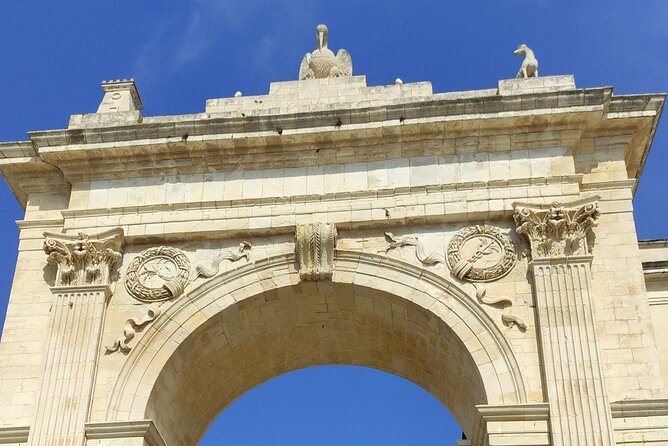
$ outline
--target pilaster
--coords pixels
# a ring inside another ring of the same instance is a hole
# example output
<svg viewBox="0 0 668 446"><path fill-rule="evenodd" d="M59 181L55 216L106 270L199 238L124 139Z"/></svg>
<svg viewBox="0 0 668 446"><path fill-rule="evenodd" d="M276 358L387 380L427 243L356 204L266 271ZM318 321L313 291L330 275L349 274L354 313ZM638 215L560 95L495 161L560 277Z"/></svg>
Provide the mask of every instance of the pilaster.
<svg viewBox="0 0 668 446"><path fill-rule="evenodd" d="M83 445L85 440L84 428L88 415L95 375L95 367L100 348L100 339L107 301L112 292L111 287L114 267L120 259L123 240L123 230L117 229L91 236L82 233L75 235L45 233L44 249L49 257L49 261L56 264L57 270L54 286L50 287L54 296L44 370L35 417L28 440L29 445L51 445L76 446Z"/></svg>
<svg viewBox="0 0 668 446"><path fill-rule="evenodd" d="M596 332L591 281L591 246L593 239L592 230L599 215L596 196L586 199L564 204L537 205L522 203L514 203L517 232L527 238L531 246L531 259L530 267L534 277L534 289L547 398L550 408L550 427L553 446L578 445L606 446L615 444L608 398L605 388L602 358Z"/></svg>

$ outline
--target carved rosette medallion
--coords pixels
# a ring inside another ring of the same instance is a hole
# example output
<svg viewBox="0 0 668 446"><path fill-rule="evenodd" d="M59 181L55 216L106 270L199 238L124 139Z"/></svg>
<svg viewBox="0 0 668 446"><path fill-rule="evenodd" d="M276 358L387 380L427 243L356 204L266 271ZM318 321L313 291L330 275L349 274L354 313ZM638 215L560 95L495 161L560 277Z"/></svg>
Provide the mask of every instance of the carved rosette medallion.
<svg viewBox="0 0 668 446"><path fill-rule="evenodd" d="M180 296L189 282L190 270L190 263L186 255L180 250L175 248L162 246L144 250L131 262L126 271L126 289L132 296L141 301L148 302L164 301Z"/></svg>
<svg viewBox="0 0 668 446"><path fill-rule="evenodd" d="M517 256L515 245L508 235L502 233L500 229L492 226L484 225L477 225L462 229L453 237L448 246L446 258L452 274L460 279L475 282L487 282L499 279L509 273L515 265Z"/></svg>

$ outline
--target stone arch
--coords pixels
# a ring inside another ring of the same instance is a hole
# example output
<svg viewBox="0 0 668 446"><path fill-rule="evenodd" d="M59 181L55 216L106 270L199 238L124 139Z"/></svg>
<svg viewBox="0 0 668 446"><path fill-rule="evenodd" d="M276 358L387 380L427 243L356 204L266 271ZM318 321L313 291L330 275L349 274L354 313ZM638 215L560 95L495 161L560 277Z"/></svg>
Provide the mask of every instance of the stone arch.
<svg viewBox="0 0 668 446"><path fill-rule="evenodd" d="M195 444L218 413L249 389L285 372L310 366L329 364L354 364L380 369L408 379L428 390L447 407L467 434L472 435L478 404L505 405L525 403L527 398L519 367L510 347L493 321L468 294L452 282L431 272L398 260L372 254L348 251L336 251L334 276L332 282L300 282L293 254L263 259L228 272L205 283L182 298L164 312L146 332L128 358L115 384L107 414L107 421L125 421L153 419L169 445Z"/></svg>

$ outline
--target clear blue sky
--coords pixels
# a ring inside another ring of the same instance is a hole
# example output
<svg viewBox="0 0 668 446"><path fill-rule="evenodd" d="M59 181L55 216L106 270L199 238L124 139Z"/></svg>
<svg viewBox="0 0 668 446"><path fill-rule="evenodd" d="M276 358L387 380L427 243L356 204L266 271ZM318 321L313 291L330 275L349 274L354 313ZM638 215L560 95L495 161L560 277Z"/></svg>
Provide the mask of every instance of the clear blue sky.
<svg viewBox="0 0 668 446"><path fill-rule="evenodd" d="M498 79L514 77L520 62L511 51L524 41L538 54L541 75L574 74L579 87L614 86L616 95L668 91L668 0L583 0L425 1L191 0L152 2L119 0L112 2L62 0L57 2L25 0L3 4L0 26L0 141L26 140L26 131L65 128L70 114L94 112L101 98L99 83L103 79L135 77L145 106L145 116L203 112L205 99L231 96L239 89L247 95L267 93L270 82L296 79L301 57L315 46L314 26L321 21L330 27L330 48L346 48L352 54L355 74L365 74L370 85L390 84L399 76L406 82L431 81L436 92L494 88ZM383 373L358 368L326 367L300 371L277 378L244 396L218 418L216 426L203 444L263 445L268 444L299 445L324 444L451 445L460 433L448 420L449 414L425 392L405 381ZM659 127L634 203L639 238L668 238L668 196L665 192L668 139L665 118ZM18 238L14 221L23 218L21 210L3 183L0 187L0 229L5 236L0 257L0 324L4 319ZM404 434L408 432L425 437L410 442Z"/></svg>

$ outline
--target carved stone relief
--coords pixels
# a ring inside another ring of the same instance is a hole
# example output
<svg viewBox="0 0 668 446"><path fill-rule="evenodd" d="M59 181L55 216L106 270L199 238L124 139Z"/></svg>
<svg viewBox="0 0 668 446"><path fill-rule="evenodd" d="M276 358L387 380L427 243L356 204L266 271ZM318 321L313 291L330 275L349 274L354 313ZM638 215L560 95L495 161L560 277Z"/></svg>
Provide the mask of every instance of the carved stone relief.
<svg viewBox="0 0 668 446"><path fill-rule="evenodd" d="M600 215L597 202L599 196L595 196L565 204L556 203L546 206L518 202L513 204L515 211L514 218L517 225L516 233L525 236L530 244L532 257L537 258L587 255L591 252L590 240L591 231Z"/></svg>
<svg viewBox="0 0 668 446"><path fill-rule="evenodd" d="M92 236L82 233L74 235L51 233L44 233L45 239L43 248L48 257L48 261L57 265L55 286L109 285L111 281L111 273L114 266L120 262L124 238L122 229L118 228Z"/></svg>
<svg viewBox="0 0 668 446"><path fill-rule="evenodd" d="M138 331L152 322L161 314L161 310L156 307L149 307L147 311L147 315L141 318L131 318L127 320L123 331L123 335L118 337L111 346L106 346L106 353L110 354L120 350L120 352L127 353L132 349L128 344L135 336Z"/></svg>
<svg viewBox="0 0 668 446"><path fill-rule="evenodd" d="M198 265L193 274L191 281L193 281L201 277L204 278L211 278L219 273L221 263L226 260L231 262L235 262L245 257L247 261L250 261L250 255L252 247L251 243L246 241L242 241L236 251L229 251L221 252L211 266L207 267L203 265Z"/></svg>
<svg viewBox="0 0 668 446"><path fill-rule="evenodd" d="M334 266L334 250L336 245L337 231L335 225L330 223L311 223L313 224L298 225L296 229L296 245L297 257L299 264L299 272L301 280L331 280Z"/></svg>
<svg viewBox="0 0 668 446"><path fill-rule="evenodd" d="M508 235L502 233L500 229L489 225L478 225L467 227L457 232L448 245L446 257L436 252L427 253L424 244L415 236L406 236L398 238L391 232L384 233L389 243L384 252L407 246L414 246L416 250L416 257L423 265L432 266L438 264L445 264L454 277L471 283L475 291L475 296L480 303L491 306L503 308L502 321L506 326L516 326L522 331L526 330L526 324L519 318L511 314L512 301L505 297L494 298L486 296L487 291L485 285L475 282L488 282L497 280L508 274L516 264L517 254L515 245Z"/></svg>
<svg viewBox="0 0 668 446"><path fill-rule="evenodd" d="M162 246L147 249L141 252L129 265L126 272L126 289L132 296L141 301L148 302L164 301L180 296L188 283L190 275L190 263L187 257L180 249Z"/></svg>
<svg viewBox="0 0 668 446"><path fill-rule="evenodd" d="M150 248L143 251L131 262L126 271L126 289L135 298L144 302L154 302L163 301L179 297L189 284L200 278L208 279L220 273L220 266L223 261L235 262L243 258L250 261L250 254L252 247L251 242L243 241L236 250L225 251L220 253L210 266L198 265L191 274L191 264L187 256L179 249L165 246Z"/></svg>
<svg viewBox="0 0 668 446"><path fill-rule="evenodd" d="M465 228L456 233L450 242L447 249L447 260L452 274L461 279L476 282L487 282L499 279L509 273L515 265L517 256L515 245L508 235L502 233L499 228L487 225L478 225Z"/></svg>

